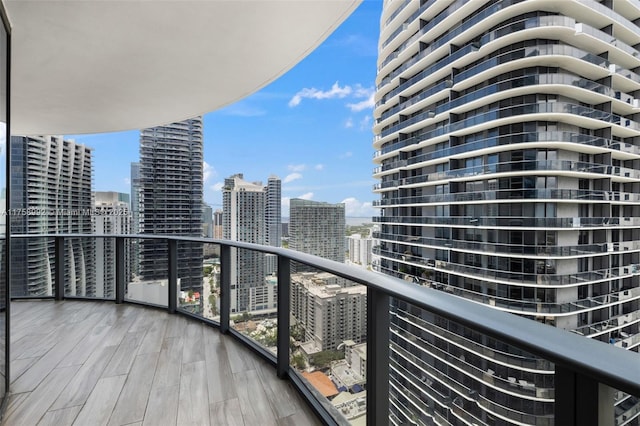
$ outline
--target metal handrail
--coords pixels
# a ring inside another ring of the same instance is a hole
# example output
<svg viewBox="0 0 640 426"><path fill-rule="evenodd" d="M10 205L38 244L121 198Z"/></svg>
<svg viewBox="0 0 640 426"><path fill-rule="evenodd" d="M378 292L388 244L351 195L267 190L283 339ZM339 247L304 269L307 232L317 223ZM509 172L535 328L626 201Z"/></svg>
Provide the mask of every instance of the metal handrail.
<svg viewBox="0 0 640 426"><path fill-rule="evenodd" d="M561 380L565 381L568 372L582 379L603 384L632 395L640 397L640 358L637 353L628 351L563 330L510 314L443 292L413 284L403 280L349 265L288 249L243 242L206 238L168 235L128 234L18 234L10 238L54 238L58 241L68 238L114 238L121 241L128 239L158 239L167 241L171 258L171 246L176 251L177 241L221 245L221 268L225 270L224 257L229 255L231 247L278 255L279 266L284 268L282 275L279 267L278 293L289 295L290 276L288 265L293 260L366 286L368 310L367 321L367 353L368 365L367 424L386 424L378 415L371 416L369 410L388 411L387 392L376 388L376 383L387 381L387 377L381 378L380 369L388 372L388 336L389 318L388 307L389 297L396 298L519 348L554 363L556 367L556 378L562 372ZM288 375L288 351L278 351L278 375L284 377ZM229 312L221 312L221 328L223 332L228 331ZM289 329L280 330L280 323L277 335L288 343ZM556 397L556 419L559 411L574 410L560 406ZM580 404L579 395L574 395L569 398L573 403ZM375 309L376 315L369 315L370 309ZM220 290L224 292L224 278Z"/></svg>

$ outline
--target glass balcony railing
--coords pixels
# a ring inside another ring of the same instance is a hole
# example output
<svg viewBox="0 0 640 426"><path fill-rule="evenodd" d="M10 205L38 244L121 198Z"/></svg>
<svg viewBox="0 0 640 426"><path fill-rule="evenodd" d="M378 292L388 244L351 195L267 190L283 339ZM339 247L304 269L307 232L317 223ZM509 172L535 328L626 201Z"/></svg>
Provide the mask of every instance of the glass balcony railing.
<svg viewBox="0 0 640 426"><path fill-rule="evenodd" d="M350 424L366 420L368 425L388 424L390 418L402 422L406 416L424 421L452 416L481 424L497 416L519 422L542 425L584 424L581 412L599 406L614 425L614 397L617 392L627 402L625 394L640 398L639 354L621 348L637 344L635 336L621 336L621 344L609 345L507 313L456 296L385 275L286 249L223 240L155 235L111 235L61 234L57 235L12 235L12 244L38 243L30 249L34 263L36 248L51 252L43 287L12 288L13 297L64 298L88 298L149 305L208 324L233 337L275 365L278 377L290 379L324 424ZM163 273L150 280L142 280L139 269L149 268L144 255L137 266L131 261L133 248L145 246L157 256L154 266ZM82 279L76 264L69 261L81 249L96 253L95 269L87 268ZM184 268L189 258L197 260L199 267ZM576 392L575 381L591 384ZM187 326L183 331L187 339L191 329Z"/></svg>

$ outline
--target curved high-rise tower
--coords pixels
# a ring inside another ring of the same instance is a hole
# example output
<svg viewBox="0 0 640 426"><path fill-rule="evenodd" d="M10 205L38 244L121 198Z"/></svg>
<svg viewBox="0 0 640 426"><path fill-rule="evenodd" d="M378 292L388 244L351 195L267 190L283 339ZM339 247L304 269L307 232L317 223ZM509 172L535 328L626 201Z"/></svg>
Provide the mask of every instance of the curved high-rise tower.
<svg viewBox="0 0 640 426"><path fill-rule="evenodd" d="M375 265L379 271L452 293L503 310L637 352L640 344L640 7L637 2L581 0L473 1L453 0L385 1L381 22L374 131L376 193L381 211ZM390 420L396 424L552 424L554 385L553 366L450 322L401 303L392 304ZM619 423L638 421L625 416L636 402L623 398L615 404Z"/></svg>
<svg viewBox="0 0 640 426"><path fill-rule="evenodd" d="M203 171L203 125L202 116L182 121L140 130L139 188L132 199L138 202L138 218L137 231L142 234L172 234L195 237L202 237ZM182 242L178 248L178 273L182 290L202 291L202 273L203 251L201 244ZM167 242L156 240L142 240L138 243L139 273L142 280L167 279Z"/></svg>

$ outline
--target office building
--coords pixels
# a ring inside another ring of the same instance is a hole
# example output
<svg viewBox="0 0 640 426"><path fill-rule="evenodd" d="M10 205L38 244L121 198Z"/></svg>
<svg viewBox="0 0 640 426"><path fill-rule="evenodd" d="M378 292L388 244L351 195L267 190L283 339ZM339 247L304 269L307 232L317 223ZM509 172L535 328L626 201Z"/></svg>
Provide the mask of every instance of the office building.
<svg viewBox="0 0 640 426"><path fill-rule="evenodd" d="M291 279L291 314L295 319L297 324L304 329L305 341L301 346L304 352L309 355L322 351L335 350L345 341L360 343L366 340L366 287L361 285L345 286L342 279L328 273L304 272L292 274Z"/></svg>
<svg viewBox="0 0 640 426"><path fill-rule="evenodd" d="M11 216L12 234L92 233L92 192L92 149L58 136L36 136L31 137L11 137L12 176L11 185L11 208L20 213ZM13 240L11 250L12 267L11 272L11 296L45 296L52 295L53 278L55 273L55 241L50 238ZM77 296L95 296L95 242L90 239L70 238L65 240L65 294Z"/></svg>
<svg viewBox="0 0 640 426"><path fill-rule="evenodd" d="M131 215L129 194L114 192L95 191L93 197L93 218L94 234L131 234L131 229L132 215ZM95 297L115 298L115 282L116 278L115 259L116 251L114 238L96 239L95 249L96 287ZM130 262L125 263L125 279L128 283L131 279ZM125 240L125 259L130 255L130 240Z"/></svg>
<svg viewBox="0 0 640 426"><path fill-rule="evenodd" d="M265 191L263 185L259 182L246 182L242 174L237 174L225 179L223 190L223 239L261 244L265 244ZM252 288L265 286L265 256L259 252L237 249L233 249L232 254L231 277L231 312L244 312L250 309L250 297Z"/></svg>
<svg viewBox="0 0 640 426"><path fill-rule="evenodd" d="M381 23L374 115L375 189L380 209L376 268L381 272L438 289L521 316L637 352L640 346L640 254L638 250L640 235L640 51L639 8L623 1L429 1L385 2ZM548 424L553 418L554 382L552 365L403 302L392 305L390 407L393 424ZM627 398L616 402L616 414L638 405Z"/></svg>
<svg viewBox="0 0 640 426"><path fill-rule="evenodd" d="M345 207L343 203L334 204L302 199L292 199L290 203L289 234L289 248L302 252L341 262L345 262ZM310 270L305 266L294 262L292 269L299 272Z"/></svg>
<svg viewBox="0 0 640 426"><path fill-rule="evenodd" d="M139 229L140 234L175 234L185 236L202 237L203 175L203 129L201 116L180 122L140 130L140 152ZM181 280L181 290L202 291L202 269L203 253L201 244L182 242L178 248L178 276ZM167 245L165 241L144 239L139 242L140 252L140 276L142 280L158 280L167 278Z"/></svg>

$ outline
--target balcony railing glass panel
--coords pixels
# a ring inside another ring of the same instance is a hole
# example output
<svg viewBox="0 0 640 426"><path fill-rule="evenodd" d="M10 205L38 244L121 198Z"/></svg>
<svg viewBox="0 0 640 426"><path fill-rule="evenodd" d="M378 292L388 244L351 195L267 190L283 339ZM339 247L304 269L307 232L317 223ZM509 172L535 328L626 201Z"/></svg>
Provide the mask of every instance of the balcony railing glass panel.
<svg viewBox="0 0 640 426"><path fill-rule="evenodd" d="M277 301L278 291L277 266L277 259L275 255L265 254L257 251L237 248L231 249L230 294L230 327L253 341L273 355L277 354L278 305Z"/></svg>
<svg viewBox="0 0 640 426"><path fill-rule="evenodd" d="M290 295L290 366L309 390L340 424L364 424L366 418L367 336L367 287L324 271L296 262L291 262Z"/></svg>
<svg viewBox="0 0 640 426"><path fill-rule="evenodd" d="M168 256L167 241L163 239L140 238L135 240L135 244L131 244L137 252L131 254L139 263L132 265L135 269L130 279L125 277L127 284L124 289L125 293L125 301L135 302L168 308L169 296Z"/></svg>

